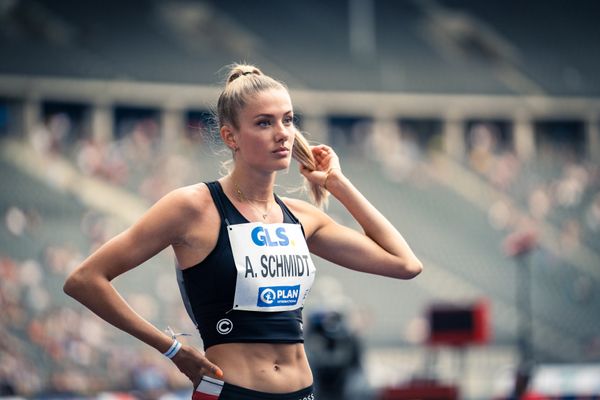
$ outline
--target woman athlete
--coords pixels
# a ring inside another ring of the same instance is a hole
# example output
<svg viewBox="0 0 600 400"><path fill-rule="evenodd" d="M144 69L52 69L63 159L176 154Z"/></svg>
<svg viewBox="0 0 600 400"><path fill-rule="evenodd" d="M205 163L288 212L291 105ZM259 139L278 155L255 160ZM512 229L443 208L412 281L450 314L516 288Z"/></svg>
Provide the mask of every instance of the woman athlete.
<svg viewBox="0 0 600 400"><path fill-rule="evenodd" d="M217 115L220 135L225 145L232 151L233 165L229 174L214 182L200 183L174 190L158 201L132 226L104 244L71 273L64 285L64 291L111 324L164 353L194 384L194 399L294 400L315 399L312 376L303 343L301 310L314 278L315 270L310 253L352 270L401 279L411 279L421 272L422 265L398 230L368 201L343 173L338 157L331 147L324 145L310 146L294 125L294 113L287 87L250 65L232 65L218 102ZM132 310L111 284L112 279L138 266L169 246L173 248L183 281L184 293L204 343L204 352L188 345L183 345L148 322ZM293 156L300 164L300 171L308 183L314 205L299 199L281 198L273 193L277 171L288 169ZM362 228L362 233L337 223L318 207L330 193L349 211Z"/></svg>

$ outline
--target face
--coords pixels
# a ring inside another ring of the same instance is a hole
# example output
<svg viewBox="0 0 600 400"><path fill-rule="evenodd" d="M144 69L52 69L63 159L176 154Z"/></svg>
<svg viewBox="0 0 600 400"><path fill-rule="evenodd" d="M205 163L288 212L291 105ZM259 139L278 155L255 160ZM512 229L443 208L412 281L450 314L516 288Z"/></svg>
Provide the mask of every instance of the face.
<svg viewBox="0 0 600 400"><path fill-rule="evenodd" d="M295 128L293 122L293 111L290 97L287 91L283 89L271 89L259 93L248 101L246 105L238 114L238 129L232 129L232 136L238 149L235 156L236 164L241 164L245 167L259 169L269 172L285 169L289 166L295 134Z"/></svg>

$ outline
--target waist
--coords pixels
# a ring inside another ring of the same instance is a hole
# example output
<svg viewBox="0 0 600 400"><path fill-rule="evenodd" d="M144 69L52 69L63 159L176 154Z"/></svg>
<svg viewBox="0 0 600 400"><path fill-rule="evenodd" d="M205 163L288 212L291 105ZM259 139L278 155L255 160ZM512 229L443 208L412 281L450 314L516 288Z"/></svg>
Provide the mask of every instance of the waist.
<svg viewBox="0 0 600 400"><path fill-rule="evenodd" d="M223 370L225 381L232 384L254 390L272 393L287 393L303 389L312 384L313 379L304 348L303 344L257 343L227 343L211 346L206 352L207 358Z"/></svg>

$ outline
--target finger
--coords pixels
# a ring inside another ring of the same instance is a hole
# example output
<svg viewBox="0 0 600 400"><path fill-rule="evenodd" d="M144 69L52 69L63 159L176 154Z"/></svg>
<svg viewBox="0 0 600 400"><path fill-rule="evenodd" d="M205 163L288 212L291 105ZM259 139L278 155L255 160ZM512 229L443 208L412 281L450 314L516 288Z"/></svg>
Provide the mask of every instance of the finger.
<svg viewBox="0 0 600 400"><path fill-rule="evenodd" d="M306 178L306 179L310 179L309 178L314 172L313 170L309 169L304 166L301 165L299 169L300 174Z"/></svg>
<svg viewBox="0 0 600 400"><path fill-rule="evenodd" d="M330 165L331 163L332 157L329 155L327 155L322 158L318 160L318 169L322 171L326 171Z"/></svg>
<svg viewBox="0 0 600 400"><path fill-rule="evenodd" d="M332 148L326 145L321 145L320 149L322 153L326 155L327 154L331 154L332 152Z"/></svg>
<svg viewBox="0 0 600 400"><path fill-rule="evenodd" d="M304 176L306 176L312 172L312 170L311 170L305 166L301 164L299 166L299 172Z"/></svg>
<svg viewBox="0 0 600 400"><path fill-rule="evenodd" d="M314 146L311 150L313 154L315 157L319 157L324 155L327 154L327 150L328 151L325 145L319 145L318 146Z"/></svg>
<svg viewBox="0 0 600 400"><path fill-rule="evenodd" d="M207 371L207 374L211 375L220 379L221 378L223 377L223 371L217 366L206 360L206 361L203 367L204 370Z"/></svg>
<svg viewBox="0 0 600 400"><path fill-rule="evenodd" d="M320 145L317 149L317 151L322 155L330 154L331 150L328 146L324 145Z"/></svg>

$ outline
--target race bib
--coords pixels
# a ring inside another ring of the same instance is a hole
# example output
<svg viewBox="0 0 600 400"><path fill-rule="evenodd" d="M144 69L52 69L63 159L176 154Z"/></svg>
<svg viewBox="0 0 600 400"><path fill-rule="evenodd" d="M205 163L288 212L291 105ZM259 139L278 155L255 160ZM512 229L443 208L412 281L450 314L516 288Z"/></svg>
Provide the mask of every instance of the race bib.
<svg viewBox="0 0 600 400"><path fill-rule="evenodd" d="M266 224L255 222L228 226L228 232L237 273L236 285L233 309L251 311L283 311L292 310L302 307L314 281L315 269L306 242L299 224Z"/></svg>

